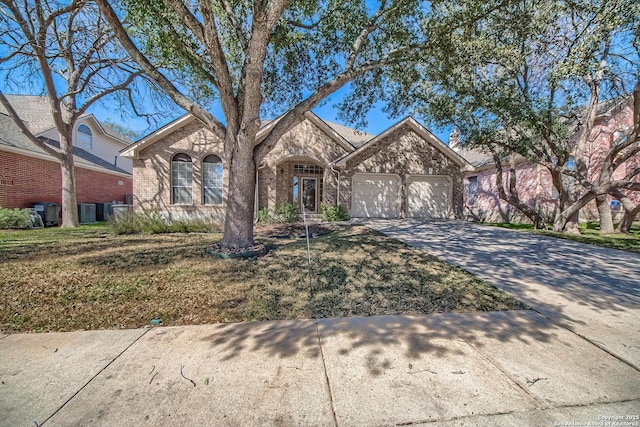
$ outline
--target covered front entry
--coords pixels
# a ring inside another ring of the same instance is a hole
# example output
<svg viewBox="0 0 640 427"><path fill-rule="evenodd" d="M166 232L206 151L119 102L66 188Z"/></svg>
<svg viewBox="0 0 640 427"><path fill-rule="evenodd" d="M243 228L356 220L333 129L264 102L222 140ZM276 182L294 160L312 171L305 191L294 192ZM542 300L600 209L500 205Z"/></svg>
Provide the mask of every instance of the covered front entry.
<svg viewBox="0 0 640 427"><path fill-rule="evenodd" d="M422 218L445 219L450 217L451 213L451 192L452 188L450 178L443 176L409 176L407 179L407 217L414 218Z"/></svg>
<svg viewBox="0 0 640 427"><path fill-rule="evenodd" d="M373 174L363 173L359 173L353 176L352 185L352 208L351 215L355 217L378 218L395 218L399 217L400 209L400 176L393 174L383 174L377 173Z"/></svg>
<svg viewBox="0 0 640 427"><path fill-rule="evenodd" d="M308 160L289 160L278 165L278 171L277 204L291 203L300 209L304 206L306 213L318 213L323 194L324 178L325 169L315 162Z"/></svg>

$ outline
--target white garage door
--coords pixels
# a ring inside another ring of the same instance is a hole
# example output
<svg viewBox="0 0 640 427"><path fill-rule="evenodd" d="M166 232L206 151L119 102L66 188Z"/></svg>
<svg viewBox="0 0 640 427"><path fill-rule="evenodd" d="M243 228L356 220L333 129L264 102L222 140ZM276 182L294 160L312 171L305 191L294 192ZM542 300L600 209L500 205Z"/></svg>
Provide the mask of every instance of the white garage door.
<svg viewBox="0 0 640 427"><path fill-rule="evenodd" d="M356 217L379 218L395 218L399 216L400 198L400 180L399 176L390 174L357 174L353 176L352 185L352 207L351 216Z"/></svg>
<svg viewBox="0 0 640 427"><path fill-rule="evenodd" d="M423 176L417 177L407 177L407 216L415 218L429 218L442 219L449 218L451 211L451 185L450 180L446 177Z"/></svg>

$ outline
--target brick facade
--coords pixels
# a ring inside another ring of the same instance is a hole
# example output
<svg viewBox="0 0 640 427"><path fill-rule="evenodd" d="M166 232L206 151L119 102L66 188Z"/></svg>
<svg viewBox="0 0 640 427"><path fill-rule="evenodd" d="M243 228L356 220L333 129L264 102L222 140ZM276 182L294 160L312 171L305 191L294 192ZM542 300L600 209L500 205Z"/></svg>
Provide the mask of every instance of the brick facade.
<svg viewBox="0 0 640 427"><path fill-rule="evenodd" d="M51 161L0 150L0 206L6 208L22 208L31 207L34 202L45 201L61 203L61 171L59 163ZM79 167L76 167L75 173L76 179L76 190L78 203L92 203L117 201L124 202L125 196L133 193L132 178L113 175Z"/></svg>
<svg viewBox="0 0 640 427"><path fill-rule="evenodd" d="M530 222L519 210L500 199L496 184L496 168L488 168L466 174L464 191L465 197L464 218L472 220L488 222ZM624 103L621 107L617 107L608 114L598 117L586 148L585 157L591 182L597 183L601 170L601 166L612 145L620 135L619 129L628 129L633 124L632 109ZM516 167L517 189L520 200L534 208L551 223L557 214L558 204L557 195L548 169L539 165L528 163L521 163ZM622 179L627 173L640 166L640 155L635 155L617 168L613 175L614 180ZM597 220L599 217L595 202L592 201L580 211L580 218L586 220ZM469 181L470 177L477 177L477 197L475 203L469 203ZM623 190L634 203L640 203L640 192ZM508 191L509 174L506 170L502 181ZM622 210L612 212L616 218L622 215ZM640 176L636 176L634 180L640 180Z"/></svg>
<svg viewBox="0 0 640 427"><path fill-rule="evenodd" d="M506 202L500 199L496 184L496 169L487 169L467 174L464 183L465 200L463 218L469 220L485 222L527 222L528 220L520 211ZM547 169L538 165L526 163L520 163L516 168L517 187L520 198L524 203L538 211L545 218L551 221L557 210L557 199L554 195L551 176ZM477 178L477 189L475 201L471 201L469 195L469 180L472 176ZM505 171L503 178L504 187L508 194L509 178L509 172Z"/></svg>
<svg viewBox="0 0 640 427"><path fill-rule="evenodd" d="M335 160L348 152L324 132L307 119L287 132L280 140L274 149L265 156L259 170L259 208L272 207L286 203L293 203L293 185L294 167L295 163L312 164L322 167L324 171L323 175L317 177L322 179L322 192L319 199L321 203L335 204L337 193L337 174L331 170L331 164Z"/></svg>

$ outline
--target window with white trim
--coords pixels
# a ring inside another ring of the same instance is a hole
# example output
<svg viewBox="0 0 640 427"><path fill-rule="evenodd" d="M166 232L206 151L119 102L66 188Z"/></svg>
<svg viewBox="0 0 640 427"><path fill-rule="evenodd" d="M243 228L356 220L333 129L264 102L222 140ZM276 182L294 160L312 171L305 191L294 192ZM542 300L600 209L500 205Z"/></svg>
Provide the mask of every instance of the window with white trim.
<svg viewBox="0 0 640 427"><path fill-rule="evenodd" d="M92 131L86 124L82 124L77 128L76 146L83 149L87 149L92 150Z"/></svg>
<svg viewBox="0 0 640 427"><path fill-rule="evenodd" d="M203 160L202 171L203 169L203 204L208 205L221 205L223 200L223 164L221 159L216 155L208 155Z"/></svg>
<svg viewBox="0 0 640 427"><path fill-rule="evenodd" d="M475 204L477 200L478 186L478 180L477 176L473 176L468 178L468 203L469 205L473 205Z"/></svg>
<svg viewBox="0 0 640 427"><path fill-rule="evenodd" d="M178 153L173 156L171 163L171 172L172 204L189 205L193 203L192 189L193 185L193 165L191 157L183 153Z"/></svg>

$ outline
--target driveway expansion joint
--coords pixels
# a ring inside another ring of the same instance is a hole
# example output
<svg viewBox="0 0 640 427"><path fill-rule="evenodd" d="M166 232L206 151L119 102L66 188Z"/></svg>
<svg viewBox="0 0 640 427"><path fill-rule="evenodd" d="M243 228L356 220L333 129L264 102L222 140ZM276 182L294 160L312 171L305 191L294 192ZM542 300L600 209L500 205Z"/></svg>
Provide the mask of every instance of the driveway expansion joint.
<svg viewBox="0 0 640 427"><path fill-rule="evenodd" d="M537 404L537 409L544 408L545 403L532 394L531 394L529 390L521 384L506 371L497 364L485 353L477 347L463 337L461 338L464 342L477 352L490 364L494 367L500 372L513 384L522 391ZM501 415L499 414L493 414L496 415Z"/></svg>

